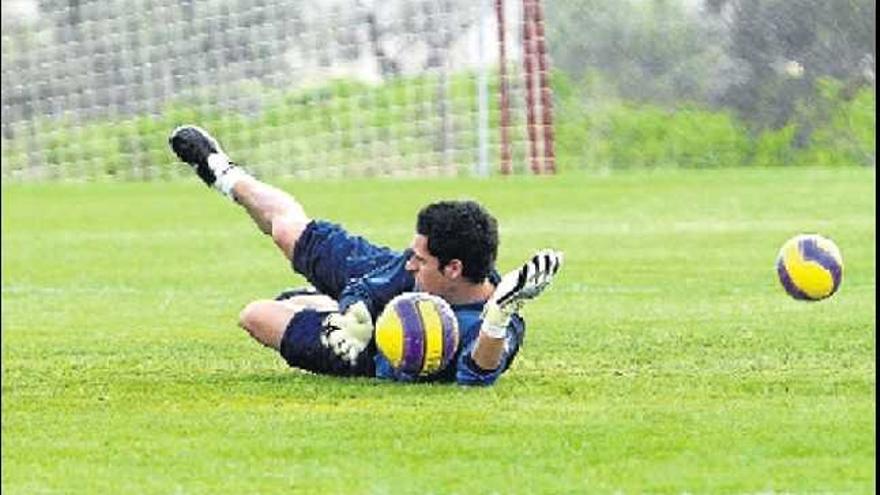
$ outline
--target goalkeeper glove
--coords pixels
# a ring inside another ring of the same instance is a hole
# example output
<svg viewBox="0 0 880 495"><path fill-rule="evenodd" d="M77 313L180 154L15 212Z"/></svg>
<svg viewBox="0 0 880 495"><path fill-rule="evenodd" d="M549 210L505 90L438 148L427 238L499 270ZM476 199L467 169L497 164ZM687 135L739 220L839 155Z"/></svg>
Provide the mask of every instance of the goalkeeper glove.
<svg viewBox="0 0 880 495"><path fill-rule="evenodd" d="M351 306L343 313L335 312L328 315L322 323L321 342L324 346L329 348L339 357L354 367L360 353L368 346L373 334L373 327L372 318L365 304L360 301Z"/></svg>
<svg viewBox="0 0 880 495"><path fill-rule="evenodd" d="M508 324L512 315L520 310L525 301L535 298L547 288L563 263L563 252L546 249L538 252L528 261L519 268L504 275L490 298L484 306L482 316L483 320L481 331L492 338L502 338L506 336Z"/></svg>

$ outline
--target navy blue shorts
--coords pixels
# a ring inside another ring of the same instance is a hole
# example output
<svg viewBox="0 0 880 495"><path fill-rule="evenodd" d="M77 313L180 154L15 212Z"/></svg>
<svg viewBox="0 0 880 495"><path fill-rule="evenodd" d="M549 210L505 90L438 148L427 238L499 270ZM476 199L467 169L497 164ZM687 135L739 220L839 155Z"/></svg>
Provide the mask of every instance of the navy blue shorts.
<svg viewBox="0 0 880 495"><path fill-rule="evenodd" d="M282 338L279 351L282 356L290 366L321 374L337 376L351 376L375 377L375 369L374 356L376 351L373 342L360 355L354 366L335 355L331 349L322 345L320 341L321 331L321 323L328 313L307 309L296 314L289 323Z"/></svg>
<svg viewBox="0 0 880 495"><path fill-rule="evenodd" d="M292 266L295 271L304 276L317 291L336 300L350 279L361 277L375 268L388 262L400 254L388 248L377 246L362 237L351 235L339 225L323 221L312 221L308 225L294 247ZM338 357L320 342L321 324L328 313L311 310L303 310L295 315L288 324L282 339L279 352L289 365L312 372L337 376L375 376L375 347L372 341L353 366ZM276 300L311 292L300 290L283 292Z"/></svg>
<svg viewBox="0 0 880 495"><path fill-rule="evenodd" d="M329 222L316 220L309 223L295 245L292 260L292 268L307 279L309 283L321 293L338 300L343 289L352 278L358 278L389 261L400 254L386 247L377 246L362 237L352 235L340 226Z"/></svg>

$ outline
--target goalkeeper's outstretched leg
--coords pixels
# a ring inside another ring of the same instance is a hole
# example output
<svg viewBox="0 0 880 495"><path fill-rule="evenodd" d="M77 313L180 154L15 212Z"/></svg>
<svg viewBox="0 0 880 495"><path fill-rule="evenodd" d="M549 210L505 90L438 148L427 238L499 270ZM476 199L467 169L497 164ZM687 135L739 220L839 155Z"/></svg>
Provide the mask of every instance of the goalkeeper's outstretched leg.
<svg viewBox="0 0 880 495"><path fill-rule="evenodd" d="M270 236L287 259L292 260L294 246L310 221L301 204L291 195L256 179L232 161L222 149L218 141L206 131L196 126L188 125L175 128L169 139L170 147L182 161L188 164L205 184L216 189L234 201L242 205L261 231Z"/></svg>
<svg viewBox="0 0 880 495"><path fill-rule="evenodd" d="M345 375L372 374L372 360L364 352L372 336L372 323L369 312L363 304L355 305L361 311L340 314L337 301L343 288L348 281L390 261L397 254L389 249L376 246L359 237L350 235L337 225L310 219L299 202L291 195L254 178L231 160L214 137L199 127L189 125L176 128L169 138L170 147L182 161L188 164L202 181L242 206L264 234L270 235L296 272L304 276L314 287L306 292L298 290L273 300L259 300L246 305L239 317L239 325L257 341L280 352L290 365L313 371Z"/></svg>

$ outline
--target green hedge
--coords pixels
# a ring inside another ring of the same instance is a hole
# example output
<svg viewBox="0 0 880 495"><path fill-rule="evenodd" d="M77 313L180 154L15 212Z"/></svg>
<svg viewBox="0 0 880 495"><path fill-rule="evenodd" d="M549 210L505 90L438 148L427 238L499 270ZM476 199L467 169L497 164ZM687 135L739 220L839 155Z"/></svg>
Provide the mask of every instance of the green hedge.
<svg viewBox="0 0 880 495"><path fill-rule="evenodd" d="M814 105L800 110L795 120L782 128L752 135L746 125L729 112L684 105L674 109L666 109L653 105L622 101L606 96L599 102L585 95L587 89L578 87L565 77L557 75L554 80L559 108L556 121L558 160L561 167L570 169L595 168L664 167L705 168L723 166L780 166L803 165L836 166L875 166L875 95L873 87L864 87L851 97L845 97L843 83L829 79L820 79ZM804 133L808 136L806 143L801 143Z"/></svg>
<svg viewBox="0 0 880 495"><path fill-rule="evenodd" d="M748 157L749 141L744 130L730 114L690 108L684 108L672 111L646 105L639 106L621 102L571 118L558 119L558 154L560 163L573 168L589 168L593 167L612 168L653 167L711 168L745 163Z"/></svg>

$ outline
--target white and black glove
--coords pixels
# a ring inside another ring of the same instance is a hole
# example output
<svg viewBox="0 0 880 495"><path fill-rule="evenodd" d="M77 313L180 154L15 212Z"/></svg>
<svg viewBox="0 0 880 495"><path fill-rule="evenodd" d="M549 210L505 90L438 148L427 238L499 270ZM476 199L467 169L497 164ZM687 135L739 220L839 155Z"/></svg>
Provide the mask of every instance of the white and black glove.
<svg viewBox="0 0 880 495"><path fill-rule="evenodd" d="M538 252L528 261L519 268L504 275L490 298L485 304L482 315L483 320L481 331L492 338L505 338L511 315L520 310L525 301L535 298L547 288L563 263L563 252L549 249L545 249Z"/></svg>
<svg viewBox="0 0 880 495"><path fill-rule="evenodd" d="M348 308L344 313L334 312L327 316L322 323L321 344L329 348L339 357L354 367L360 353L366 348L372 337L374 328L371 315L364 302L357 302Z"/></svg>

